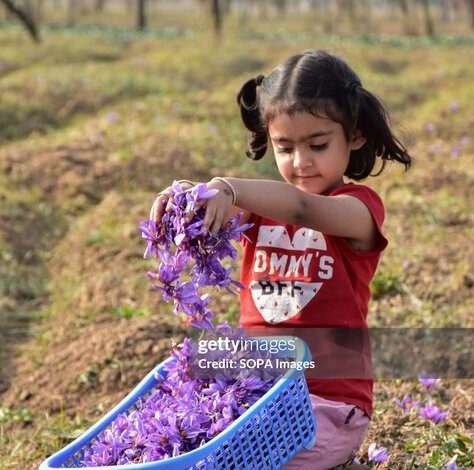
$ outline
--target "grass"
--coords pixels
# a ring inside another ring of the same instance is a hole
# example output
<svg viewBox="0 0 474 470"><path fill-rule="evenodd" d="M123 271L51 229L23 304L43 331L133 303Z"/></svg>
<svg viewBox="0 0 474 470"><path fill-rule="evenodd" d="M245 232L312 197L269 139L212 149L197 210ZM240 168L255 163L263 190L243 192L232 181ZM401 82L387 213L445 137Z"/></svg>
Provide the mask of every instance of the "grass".
<svg viewBox="0 0 474 470"><path fill-rule="evenodd" d="M13 319L20 307L29 309L33 334L29 348L17 350L21 360L16 373L25 375L40 368L63 327L80 335L86 328L106 318L120 319L127 328L135 322L158 315L171 319L171 306L160 306L143 272L151 266L141 258L143 248L135 225L146 216L155 193L174 179L187 178L202 180L221 174L252 177L278 177L269 157L254 163L242 156L245 138L233 98L244 81L260 72L265 73L290 54L316 45L330 49L348 59L370 90L383 97L393 114L396 129L409 144L415 158L415 166L407 175L394 167L383 177L366 182L380 193L386 205L385 231L390 241L372 285L373 297L368 321L373 327L396 326L415 327L472 326L472 300L469 294L470 203L473 142L462 138L472 135L473 122L468 105L473 99L471 39L379 39L357 36L271 34L275 24L265 24L256 37L257 23L252 21L244 32L231 31L219 42L196 26L198 21L182 19L179 28L193 28L193 35L128 35L84 28L72 31L44 30L42 45L32 46L18 27L0 29L0 63L10 70L0 78L0 220L10 231L0 231L2 309ZM447 425L432 429L414 415L398 426L385 427L402 419L389 398L417 386L402 382L390 385L378 384L371 438L390 447L400 468L438 469L456 455L463 468L473 467L472 431L462 428L468 420L457 407L463 393L447 382L445 396L439 396L440 405L451 406L457 414ZM61 404L53 411L6 407L0 408L0 468L30 468L80 434L106 410L99 398L96 409L68 415ZM93 386L106 361L92 364L69 385L77 388ZM237 323L239 305L236 299L223 295L217 307L219 317ZM452 154L454 146L461 145L459 157ZM435 126L434 132L426 132L428 122ZM451 110L453 101L459 103L459 110Z"/></svg>

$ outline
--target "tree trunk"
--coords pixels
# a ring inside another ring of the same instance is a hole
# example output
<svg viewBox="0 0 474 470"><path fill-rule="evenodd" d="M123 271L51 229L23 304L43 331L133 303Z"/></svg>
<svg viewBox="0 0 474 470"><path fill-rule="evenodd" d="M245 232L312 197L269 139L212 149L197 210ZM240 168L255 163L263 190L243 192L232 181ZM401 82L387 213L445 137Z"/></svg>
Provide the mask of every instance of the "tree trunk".
<svg viewBox="0 0 474 470"><path fill-rule="evenodd" d="M335 28L334 27L334 18L338 16L335 13L334 8L331 4L327 5L327 6L323 4L321 8L323 21L323 32L327 34L332 34Z"/></svg>
<svg viewBox="0 0 474 470"><path fill-rule="evenodd" d="M24 0L21 2L23 5L23 7L26 12L31 18L35 19L35 10L31 0Z"/></svg>
<svg viewBox="0 0 474 470"><path fill-rule="evenodd" d="M43 10L44 4L43 0L37 0L36 5L35 18L37 23L40 25L43 19Z"/></svg>
<svg viewBox="0 0 474 470"><path fill-rule="evenodd" d="M232 0L223 0L222 12L223 16L229 14L232 8Z"/></svg>
<svg viewBox="0 0 474 470"><path fill-rule="evenodd" d="M144 30L147 26L146 15L146 0L138 0L137 7L137 29L140 31Z"/></svg>
<svg viewBox="0 0 474 470"><path fill-rule="evenodd" d="M470 9L471 15L471 28L474 29L474 0L467 0L467 4L469 9Z"/></svg>
<svg viewBox="0 0 474 470"><path fill-rule="evenodd" d="M407 15L408 13L408 5L407 0L398 0L398 3L404 15Z"/></svg>
<svg viewBox="0 0 474 470"><path fill-rule="evenodd" d="M357 14L356 9L355 0L346 0L346 4L347 12L352 31L357 33L358 27Z"/></svg>
<svg viewBox="0 0 474 470"><path fill-rule="evenodd" d="M98 12L102 12L104 10L105 6L106 0L96 0L95 5L95 11Z"/></svg>
<svg viewBox="0 0 474 470"><path fill-rule="evenodd" d="M4 4L8 12L9 12L20 20L23 24L27 30L34 41L38 43L40 42L39 32L36 24L34 20L26 11L15 5L14 0L0 0L0 2Z"/></svg>
<svg viewBox="0 0 474 470"><path fill-rule="evenodd" d="M222 12L220 0L212 0L212 14L214 22L214 31L217 37L221 36L222 28Z"/></svg>
<svg viewBox="0 0 474 470"><path fill-rule="evenodd" d="M362 14L358 16L361 17L361 22L363 25L364 31L362 32L367 33L369 32L374 33L373 28L374 30L372 19L373 15L372 14L372 5L371 0L364 0L362 3Z"/></svg>
<svg viewBox="0 0 474 470"><path fill-rule="evenodd" d="M429 0L422 0L423 14L424 14L425 28L426 34L431 37L435 35L433 22L431 17L429 5Z"/></svg>
<svg viewBox="0 0 474 470"><path fill-rule="evenodd" d="M77 13L77 7L76 0L68 0L68 11L67 26L69 27L73 27L76 25Z"/></svg>
<svg viewBox="0 0 474 470"><path fill-rule="evenodd" d="M237 22L239 30L244 30L248 22L248 19L250 15L250 7L246 1L245 2L241 0L242 1L238 2L235 6L235 8L237 15Z"/></svg>
<svg viewBox="0 0 474 470"><path fill-rule="evenodd" d="M287 0L274 0L275 6L277 10L279 15L283 17L286 15L288 5L287 4Z"/></svg>
<svg viewBox="0 0 474 470"><path fill-rule="evenodd" d="M410 13L407 0L398 0L398 4L402 12L403 16L403 29L405 34L410 35L412 31L411 32L410 19Z"/></svg>
<svg viewBox="0 0 474 470"><path fill-rule="evenodd" d="M452 21L452 17L450 5L451 0L445 0L441 1L439 6L441 10L441 17L442 21L444 24L449 23Z"/></svg>
<svg viewBox="0 0 474 470"><path fill-rule="evenodd" d="M259 3L259 12L258 12L260 19L264 20L268 18L269 16L269 8L268 1L266 0L261 0Z"/></svg>

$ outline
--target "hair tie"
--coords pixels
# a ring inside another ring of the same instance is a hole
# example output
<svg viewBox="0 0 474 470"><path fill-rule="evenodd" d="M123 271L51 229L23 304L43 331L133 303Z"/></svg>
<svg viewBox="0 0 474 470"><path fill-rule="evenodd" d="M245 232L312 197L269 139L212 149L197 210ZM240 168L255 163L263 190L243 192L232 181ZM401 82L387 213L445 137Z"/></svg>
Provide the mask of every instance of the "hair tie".
<svg viewBox="0 0 474 470"><path fill-rule="evenodd" d="M255 82L257 86L260 86L262 83L265 77L263 74L259 74L255 79Z"/></svg>
<svg viewBox="0 0 474 470"><path fill-rule="evenodd" d="M354 80L350 80L352 81L347 82L344 87L345 91L351 93L355 93L360 84Z"/></svg>

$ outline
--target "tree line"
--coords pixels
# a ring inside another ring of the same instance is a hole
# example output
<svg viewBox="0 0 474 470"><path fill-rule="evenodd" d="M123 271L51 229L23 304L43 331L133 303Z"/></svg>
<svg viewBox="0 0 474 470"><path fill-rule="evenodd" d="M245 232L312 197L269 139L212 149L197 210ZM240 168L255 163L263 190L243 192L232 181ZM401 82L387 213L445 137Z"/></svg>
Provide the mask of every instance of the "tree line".
<svg viewBox="0 0 474 470"><path fill-rule="evenodd" d="M446 22L454 18L468 18L471 29L474 29L474 0L0 0L0 4L4 6L7 18L11 20L15 19L23 24L34 41L40 41L39 25L47 19L43 17L43 12L48 8L65 11L65 26L75 26L81 14L85 11L102 14L109 9L124 9L133 22L130 26L142 32L149 27L149 13L151 8L159 13L160 7L170 3L190 9L194 8L205 9L212 17L213 28L217 35L222 35L225 16L234 11L243 17L256 11L263 16L268 16L271 11L277 18L296 12L307 12L324 22L323 31L332 32L332 19L344 18L354 25L365 21L372 16L372 10L381 6L401 13L404 33L408 35L415 34L413 18L415 12L420 12L423 23L424 34L433 37L436 33L435 16Z"/></svg>

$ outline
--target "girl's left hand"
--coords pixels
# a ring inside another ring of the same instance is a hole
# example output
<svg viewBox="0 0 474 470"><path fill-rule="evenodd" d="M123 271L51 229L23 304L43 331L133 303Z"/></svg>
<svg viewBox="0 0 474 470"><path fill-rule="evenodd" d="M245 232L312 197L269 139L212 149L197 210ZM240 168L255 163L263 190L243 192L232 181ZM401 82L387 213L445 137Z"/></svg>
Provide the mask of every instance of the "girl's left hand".
<svg viewBox="0 0 474 470"><path fill-rule="evenodd" d="M219 231L223 227L227 224L232 206L233 196L226 184L217 180L211 180L210 182L206 183L207 189L217 189L218 193L210 198L205 200L200 200L196 211L201 207L205 206L206 210L203 225L203 232L206 233L210 230L214 237ZM190 222L194 214L191 212L187 214L186 222Z"/></svg>

